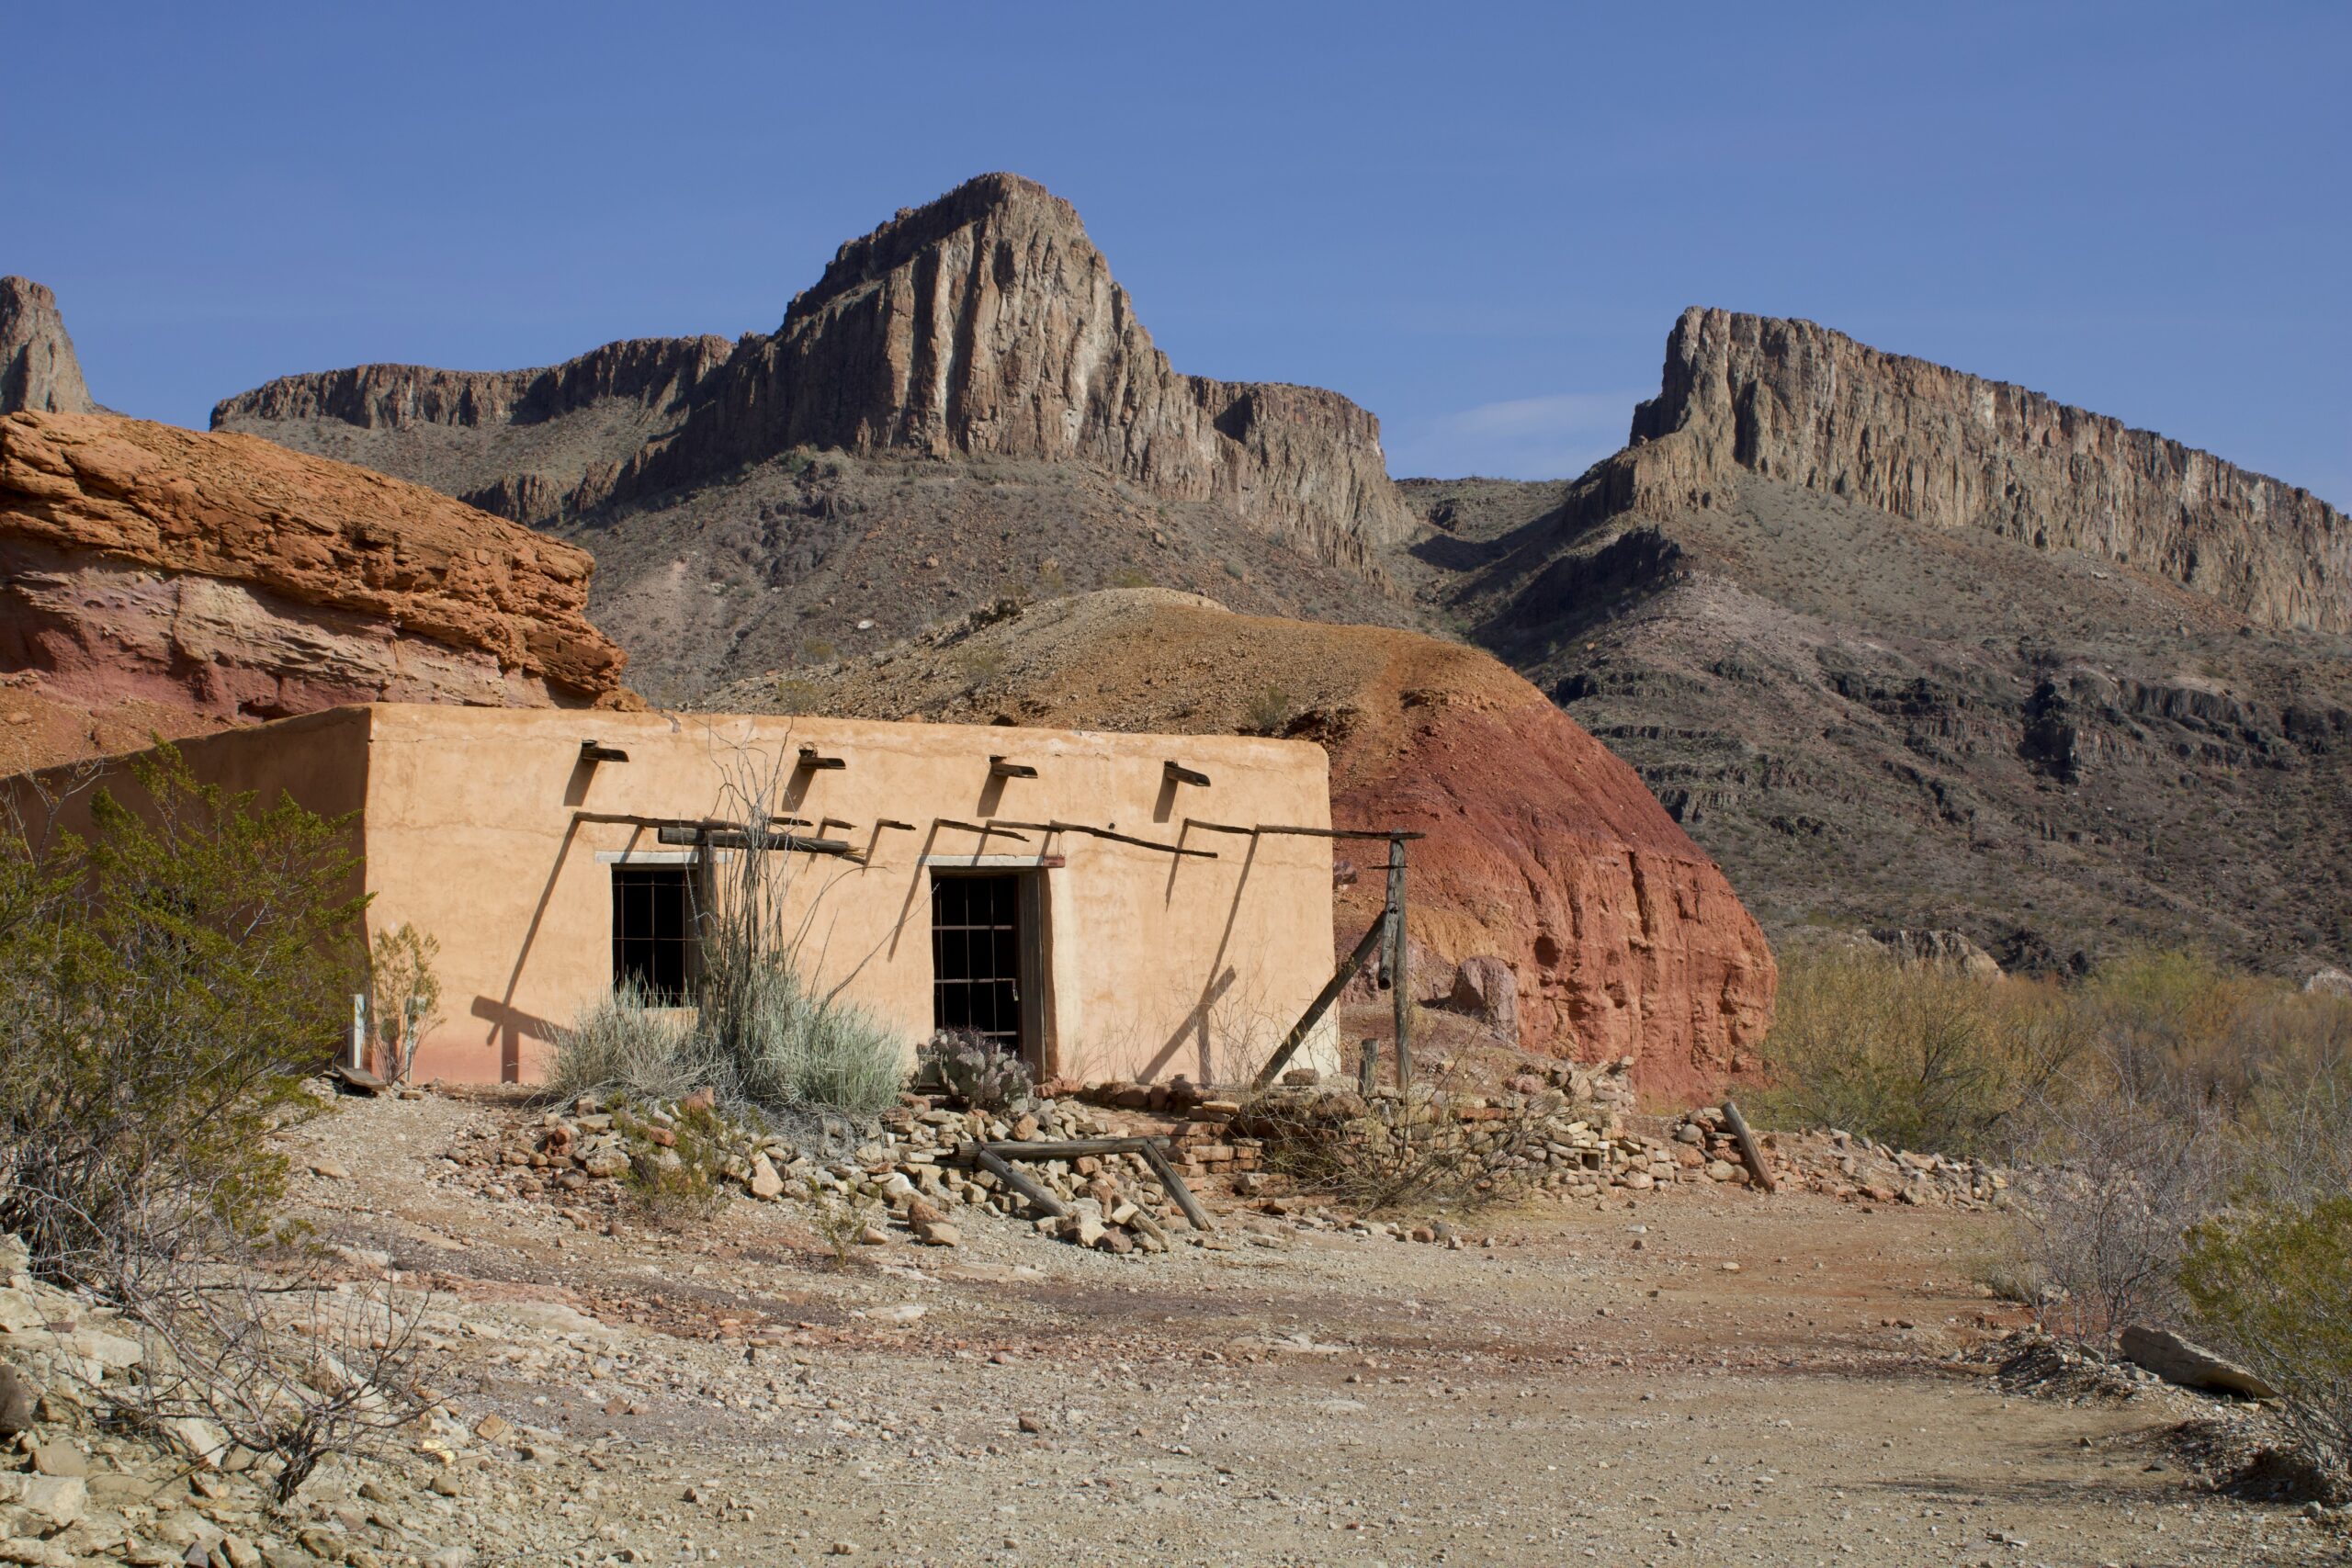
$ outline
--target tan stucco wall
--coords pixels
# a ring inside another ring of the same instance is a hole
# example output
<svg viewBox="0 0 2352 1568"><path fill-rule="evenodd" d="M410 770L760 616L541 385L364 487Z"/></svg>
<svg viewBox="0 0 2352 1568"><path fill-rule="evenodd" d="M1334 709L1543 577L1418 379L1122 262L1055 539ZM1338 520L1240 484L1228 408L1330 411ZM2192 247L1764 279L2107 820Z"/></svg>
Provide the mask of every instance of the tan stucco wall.
<svg viewBox="0 0 2352 1568"><path fill-rule="evenodd" d="M424 1042L416 1076L469 1082L540 1077L557 1030L611 984L610 873L598 852L677 852L649 829L596 817L701 818L717 810L728 769L787 761L804 743L846 760L845 769L799 773L785 809L854 843L868 863L793 854L794 898L808 914L808 967L904 1030L910 1049L932 1027L929 873L923 856L1060 855L1066 863L1046 871L1048 1069L1069 1076L1229 1078L1261 1058L1329 976L1332 858L1328 840L1185 831L1182 819L1329 826L1328 762L1319 746L1246 738L1173 738L819 719L752 719L383 705L320 714L189 741L181 748L200 778L338 814L360 809L370 932L410 921L439 940L446 1022ZM1215 852L1216 860L1189 859L1071 833L1012 841L938 826L936 818L1080 822ZM587 738L628 750L630 761L582 766L579 747ZM1036 767L1038 778L990 781L990 753ZM1164 784L1168 759L1210 775L1206 787ZM1329 1023L1301 1060L1336 1066ZM913 831L876 829L886 817L917 824Z"/></svg>
<svg viewBox="0 0 2352 1568"><path fill-rule="evenodd" d="M854 721L526 712L424 706L374 707L365 835L373 928L411 920L440 940L447 1023L424 1043L418 1076L464 1079L540 1076L552 1031L611 985L609 872L597 852L662 851L653 829L592 819L599 815L697 818L718 811L727 770L787 762L805 743L846 761L845 769L797 773L783 809L849 840L869 861L792 854L795 905L808 911L808 967L905 1030L910 1046L932 1029L929 856L1060 854L1067 863L1043 872L1048 904L1048 1066L1066 1075L1226 1077L1267 1051L1329 976L1332 854L1327 840L1184 831L1183 818L1329 826L1328 760L1313 744L1240 738L1174 738ZM1216 852L1217 860L1191 860L1074 833L988 841L933 819L1077 821ZM628 751L629 761L580 765L580 743L589 737ZM1212 778L1207 786L1165 786L1163 763L1171 757ZM1036 767L1037 779L991 780L990 753ZM876 829L884 818L916 823L914 831Z"/></svg>

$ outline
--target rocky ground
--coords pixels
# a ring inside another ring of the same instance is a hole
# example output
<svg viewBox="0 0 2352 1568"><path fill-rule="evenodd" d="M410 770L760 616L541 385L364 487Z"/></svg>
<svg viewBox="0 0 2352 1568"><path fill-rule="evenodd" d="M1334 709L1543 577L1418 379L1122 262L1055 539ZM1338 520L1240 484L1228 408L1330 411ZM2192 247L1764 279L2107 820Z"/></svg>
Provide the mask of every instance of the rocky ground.
<svg viewBox="0 0 2352 1568"><path fill-rule="evenodd" d="M712 1217L671 1230L495 1192L453 1154L505 1137L537 1112L502 1100L349 1100L309 1129L297 1201L359 1280L380 1275L427 1292L445 1412L387 1464L322 1469L290 1520L263 1517L235 1478L194 1472L67 1425L36 1429L33 1445L71 1449L89 1472L82 1522L0 1560L262 1562L787 1562L827 1557L902 1563L1639 1562L2177 1564L2343 1562L2346 1539L2288 1505L2235 1497L2194 1468L2245 1410L2129 1380L1998 1377L2017 1314L1972 1281L1996 1243L1991 1214L1693 1184L1492 1213L1448 1247L1299 1225L1222 1198L1216 1232L1159 1255L1086 1252L978 1210L959 1213L960 1246L922 1248L902 1233L839 1264L800 1205L734 1200Z"/></svg>

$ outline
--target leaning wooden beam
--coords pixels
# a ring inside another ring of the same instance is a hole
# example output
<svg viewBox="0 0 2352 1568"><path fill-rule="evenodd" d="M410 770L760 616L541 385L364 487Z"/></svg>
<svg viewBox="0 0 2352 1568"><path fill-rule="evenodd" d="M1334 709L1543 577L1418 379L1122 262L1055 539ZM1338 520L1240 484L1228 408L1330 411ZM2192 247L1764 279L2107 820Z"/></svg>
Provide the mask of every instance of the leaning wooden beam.
<svg viewBox="0 0 2352 1568"><path fill-rule="evenodd" d="M1733 1101L1726 1100L1722 1106L1725 1121L1731 1129L1751 1174L1761 1190L1768 1194L1776 1192L1776 1185L1758 1144L1744 1117Z"/></svg>
<svg viewBox="0 0 2352 1568"><path fill-rule="evenodd" d="M1021 842L1027 842L1026 835L1012 831L1008 828L992 823L982 825L949 818L933 818L937 826L968 831L985 836L991 835L1006 837Z"/></svg>
<svg viewBox="0 0 2352 1568"><path fill-rule="evenodd" d="M966 1145L972 1159L1004 1180L1011 1181L1009 1160L1054 1161L1118 1155L1140 1155L1194 1228L1206 1233L1215 1226L1165 1153L1164 1139L1147 1137L1114 1137L1086 1140L1046 1141L996 1141ZM1025 1188L1017 1188L1025 1197L1030 1195Z"/></svg>
<svg viewBox="0 0 2352 1568"><path fill-rule="evenodd" d="M1196 1201L1157 1140L1145 1140L1139 1152L1169 1194L1196 1230L1206 1233L1214 1229L1208 1214Z"/></svg>
<svg viewBox="0 0 2352 1568"><path fill-rule="evenodd" d="M1258 829L1213 822L1187 818L1184 821L1184 827L1243 836L1256 836Z"/></svg>
<svg viewBox="0 0 2352 1568"><path fill-rule="evenodd" d="M1216 852L1190 848L1151 840L1092 826L1058 821L1042 823L1012 822L1011 826L1048 833L1080 833L1184 857L1218 859Z"/></svg>
<svg viewBox="0 0 2352 1568"><path fill-rule="evenodd" d="M1297 1021L1254 1080L1258 1087L1265 1087L1279 1074L1313 1028L1376 949L1390 927L1387 914L1384 911Z"/></svg>
<svg viewBox="0 0 2352 1568"><path fill-rule="evenodd" d="M1057 1197L1025 1175L1015 1170L1001 1157L984 1146L971 1146L973 1159L978 1166L1048 1216L1057 1218L1066 1216L1070 1211Z"/></svg>

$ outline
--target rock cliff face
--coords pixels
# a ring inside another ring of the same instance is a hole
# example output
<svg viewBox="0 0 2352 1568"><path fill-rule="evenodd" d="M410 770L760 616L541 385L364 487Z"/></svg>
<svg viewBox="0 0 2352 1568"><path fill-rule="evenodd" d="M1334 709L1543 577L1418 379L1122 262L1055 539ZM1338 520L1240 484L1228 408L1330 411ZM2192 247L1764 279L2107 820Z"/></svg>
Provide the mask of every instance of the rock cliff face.
<svg viewBox="0 0 2352 1568"><path fill-rule="evenodd" d="M624 656L584 618L592 563L585 553L417 487L238 435L204 434L115 416L18 412L0 416L0 670L37 672L46 691L88 704L128 698L222 718L273 717L358 700L431 701L522 705L577 705L627 700L618 684Z"/></svg>
<svg viewBox="0 0 2352 1568"><path fill-rule="evenodd" d="M1611 460L1599 490L1611 508L1668 513L1720 503L1738 473L1752 473L1940 527L1982 529L2044 548L2075 548L2144 570L2208 594L2265 626L2294 630L2352 631L2352 520L2309 493L2160 436L2007 384L1875 350L1816 324L1692 308L1670 333L1660 395L1635 410L1629 448Z"/></svg>
<svg viewBox="0 0 2352 1568"><path fill-rule="evenodd" d="M1173 372L1069 205L1033 182L1002 174L981 176L843 246L816 285L795 299L778 332L728 346L712 339L617 344L551 370L477 377L395 366L290 378L220 403L213 424L376 466L535 524L573 518L616 499L707 484L795 448L1086 463L1170 501L1214 501L1327 561L1372 571L1375 550L1408 535L1412 525L1387 478L1375 418L1336 394L1303 387L1225 383Z"/></svg>
<svg viewBox="0 0 2352 1568"><path fill-rule="evenodd" d="M1345 827L1412 829L1427 835L1410 847L1408 929L1441 997L1464 960L1499 958L1512 972L1520 1037L1529 1048L1589 1059L1634 1055L1641 1083L1661 1093L1705 1090L1742 1066L1769 1024L1778 972L1761 932L1713 862L1661 808L1634 773L1520 677L1486 654L1411 633L1235 615L1204 598L1136 589L1057 600L967 634L914 643L797 694L813 708L857 715L1186 733L1269 730L1321 741L1331 753L1334 821ZM1350 947L1380 908L1382 875L1369 864L1339 889L1337 947ZM776 682L752 680L711 695L714 709L756 712L775 702Z"/></svg>
<svg viewBox="0 0 2352 1568"><path fill-rule="evenodd" d="M592 508L607 498L647 453L678 433L715 372L726 366L735 345L722 337L617 341L555 367L507 372L461 372L403 365L379 365L277 379L215 408L214 428L261 434L290 446L428 484L482 509L536 525Z"/></svg>
<svg viewBox="0 0 2352 1568"><path fill-rule="evenodd" d="M0 414L24 409L48 412L87 413L96 411L51 290L20 276L0 276Z"/></svg>

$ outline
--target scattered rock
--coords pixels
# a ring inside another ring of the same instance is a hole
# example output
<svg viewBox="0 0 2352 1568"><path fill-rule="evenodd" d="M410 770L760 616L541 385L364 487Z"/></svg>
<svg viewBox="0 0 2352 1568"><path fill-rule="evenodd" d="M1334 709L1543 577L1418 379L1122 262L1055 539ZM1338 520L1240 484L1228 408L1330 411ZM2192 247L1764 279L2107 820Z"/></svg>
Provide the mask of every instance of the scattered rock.
<svg viewBox="0 0 2352 1568"><path fill-rule="evenodd" d="M2210 1392L2226 1393L2255 1399L2277 1398L2277 1391L2257 1374L2167 1329L2135 1324L2123 1329L2119 1345L2126 1359L2176 1385Z"/></svg>

